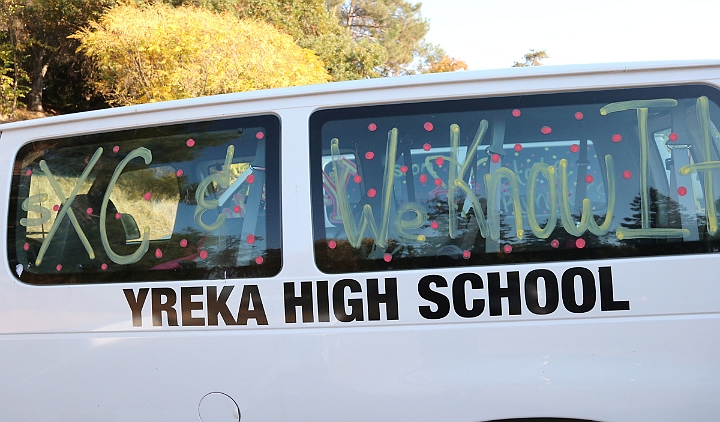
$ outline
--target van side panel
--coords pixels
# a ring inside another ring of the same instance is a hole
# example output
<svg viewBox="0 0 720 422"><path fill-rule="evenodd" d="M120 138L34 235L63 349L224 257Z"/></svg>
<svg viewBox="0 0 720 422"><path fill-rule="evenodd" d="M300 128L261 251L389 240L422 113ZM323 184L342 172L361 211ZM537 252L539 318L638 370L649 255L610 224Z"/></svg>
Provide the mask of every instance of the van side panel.
<svg viewBox="0 0 720 422"><path fill-rule="evenodd" d="M484 421L531 418L602 421L715 421L720 410L720 285L715 274L720 246L717 230L720 149L717 62L471 72L245 93L59 117L2 127L4 172L0 180L0 218L9 223L0 240L9 263L0 272L0 419L36 421L184 421L347 420Z"/></svg>

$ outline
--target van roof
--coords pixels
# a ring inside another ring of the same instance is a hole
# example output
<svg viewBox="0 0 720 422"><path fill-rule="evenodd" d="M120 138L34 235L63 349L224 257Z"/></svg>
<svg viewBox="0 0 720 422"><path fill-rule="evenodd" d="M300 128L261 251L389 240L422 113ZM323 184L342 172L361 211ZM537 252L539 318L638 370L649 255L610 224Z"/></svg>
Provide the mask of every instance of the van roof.
<svg viewBox="0 0 720 422"><path fill-rule="evenodd" d="M273 100L341 93L360 92L379 89L417 87L428 85L434 85L526 79L548 78L604 74L617 74L631 72L658 72L670 70L697 69L720 69L720 60L695 60L693 61L666 61L569 65L550 65L546 66L465 71L348 81L251 91L128 106L77 113L23 121L0 124L0 132L23 128L30 128L99 119L107 116L118 117L204 106L243 102Z"/></svg>

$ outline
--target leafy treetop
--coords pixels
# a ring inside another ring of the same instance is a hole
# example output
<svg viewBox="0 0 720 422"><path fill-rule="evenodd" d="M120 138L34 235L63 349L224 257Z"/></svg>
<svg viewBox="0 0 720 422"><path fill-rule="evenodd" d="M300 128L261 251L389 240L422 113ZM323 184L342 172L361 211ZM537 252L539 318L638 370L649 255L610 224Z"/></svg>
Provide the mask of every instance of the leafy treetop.
<svg viewBox="0 0 720 422"><path fill-rule="evenodd" d="M545 50L538 50L530 49L528 53L525 54L523 58L524 62L514 62L513 67L523 67L540 66L542 65L541 61L549 57Z"/></svg>
<svg viewBox="0 0 720 422"><path fill-rule="evenodd" d="M291 36L279 32L269 24L257 21L241 20L229 13L218 13L190 6L173 7L160 3L140 5L123 4L110 9L99 21L71 36L80 42L80 50L93 59L95 64L93 79L95 89L106 97L111 105L124 105L268 88L326 82L329 78L322 63L312 51L297 46Z"/></svg>

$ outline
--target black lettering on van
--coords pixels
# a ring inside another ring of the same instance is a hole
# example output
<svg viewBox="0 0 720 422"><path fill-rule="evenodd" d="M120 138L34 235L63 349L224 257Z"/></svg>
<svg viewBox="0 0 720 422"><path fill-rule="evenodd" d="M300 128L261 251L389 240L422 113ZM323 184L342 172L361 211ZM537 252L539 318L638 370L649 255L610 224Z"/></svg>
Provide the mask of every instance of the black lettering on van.
<svg viewBox="0 0 720 422"><path fill-rule="evenodd" d="M199 296L203 295L203 287L181 287L181 320L183 326L205 326L205 317L192 317L192 311L203 310L203 301L193 301L192 296Z"/></svg>
<svg viewBox="0 0 720 422"><path fill-rule="evenodd" d="M258 326L259 325L268 325L268 321L265 313L260 294L259 289L257 285L245 285L243 288L238 312L237 321L237 325L247 325L249 319L255 319Z"/></svg>
<svg viewBox="0 0 720 422"><path fill-rule="evenodd" d="M572 313L584 313L588 312L594 308L596 301L596 293L595 280L593 274L589 269L582 267L573 267L564 272L562 278L562 297L565 308ZM581 294L582 300L580 304L576 303L576 294L575 283L576 277L580 277L581 285Z"/></svg>
<svg viewBox="0 0 720 422"><path fill-rule="evenodd" d="M362 293L362 288L359 282L353 279L342 279L333 285L333 308L336 319L341 322L363 321L363 306L361 298L354 298L346 299L345 292L349 287L350 293ZM348 314L346 306L350 308L350 312Z"/></svg>
<svg viewBox="0 0 720 422"><path fill-rule="evenodd" d="M630 308L629 301L614 301L614 294L612 282L612 276L611 267L599 267L599 274L600 292L601 300L601 311L608 311L629 310Z"/></svg>
<svg viewBox="0 0 720 422"><path fill-rule="evenodd" d="M450 301L445 295L432 289L431 284L441 288L448 287L448 284L445 278L439 275L429 275L422 277L418 284L418 292L422 298L434 304L438 308L433 311L432 307L427 305L420 306L419 309L420 314L426 319L441 319L447 316L450 311Z"/></svg>
<svg viewBox="0 0 720 422"><path fill-rule="evenodd" d="M378 279L367 279L368 320L373 321L377 321L381 319L380 308L381 303L385 304L387 320L399 320L398 312L397 278L385 278L384 289L385 293L379 293Z"/></svg>
<svg viewBox="0 0 720 422"><path fill-rule="evenodd" d="M563 272L559 287L557 274L548 269L536 269L527 273L524 280L524 291L525 305L530 312L536 315L550 315L558 309L561 297L564 306L570 313L585 313L594 309L597 302L597 294L596 279L592 271L583 267L572 267ZM520 274L517 270L505 273L507 287L501 287L501 272L492 272L487 274L487 289L483 290L483 280L480 275L472 273L462 273L455 277L452 284L452 308L460 318L474 318L481 315L485 308L485 298L476 296L486 292L489 311L489 316L521 315L523 304L520 282ZM426 275L419 280L418 287L419 296L432 304L419 306L419 314L426 319L442 319L449 315L451 307L450 299L442 290L448 286L447 280L439 275ZM599 267L599 278L601 311L630 310L629 301L615 300L612 280L611 267ZM475 296L468 307L468 290L475 291ZM503 298L507 299L507 313L503 312ZM541 301L541 279L543 284L544 300Z"/></svg>
<svg viewBox="0 0 720 422"><path fill-rule="evenodd" d="M171 288L152 288L152 310L153 326L162 326L163 324L162 312L166 313L168 324L170 326L178 326L177 313L174 307L176 300L176 292ZM163 297L167 299L163 302Z"/></svg>
<svg viewBox="0 0 720 422"><path fill-rule="evenodd" d="M529 311L538 315L546 315L555 311L559 304L559 292L557 278L552 271L545 269L537 269L529 272L525 278L525 295L526 305ZM538 287L540 278L544 281L545 301L544 307L539 304L539 291Z"/></svg>
<svg viewBox="0 0 720 422"><path fill-rule="evenodd" d="M247 325L250 319L254 319L258 325L268 325L268 321L257 285L243 285L237 314L235 318L228 305L228 301L235 286L224 286L218 295L216 286L197 286L180 288L180 305L177 309L177 291L171 288L140 288L136 297L133 289L122 289L132 314L133 326L142 327L142 311L149 291L151 296L151 310L153 326L218 326L220 316L226 326L241 325ZM180 324L178 324L178 310L180 314Z"/></svg>
<svg viewBox="0 0 720 422"><path fill-rule="evenodd" d="M476 290L483 289L483 280L479 275L472 273L463 273L454 278L452 289L452 294L454 309L457 315L464 318L472 318L481 315L485 307L485 300L480 298L474 298L472 301L472 305L469 309L467 306L466 287L468 281L472 290Z"/></svg>
<svg viewBox="0 0 720 422"><path fill-rule="evenodd" d="M295 283L291 282L284 283L284 296L285 318L285 323L296 323L296 308L301 307L302 319L303 323L309 323L314 322L312 282L308 281L300 282L300 296L295 296Z"/></svg>
<svg viewBox="0 0 720 422"><path fill-rule="evenodd" d="M217 286L207 286L207 326L218 326L218 314L222 317L223 321L226 326L233 325L237 325L236 321L233 317L231 312L227 305L227 301L235 286L224 286L221 291L219 297L217 294Z"/></svg>
<svg viewBox="0 0 720 422"><path fill-rule="evenodd" d="M318 316L319 322L330 322L330 311L329 288L328 281L317 281L316 285L317 287L317 298Z"/></svg>
<svg viewBox="0 0 720 422"><path fill-rule="evenodd" d="M140 288L136 299L133 289L123 289L124 294L131 310L132 318L133 322L133 326L138 327L142 326L142 309L146 300L147 296L149 292L149 288Z"/></svg>
<svg viewBox="0 0 720 422"><path fill-rule="evenodd" d="M300 282L299 296L296 290L296 282L284 282L284 306L286 323L297 323L297 312L300 308L303 323L324 322L330 322L332 316L335 321L343 322L364 321L366 310L368 321L378 321L383 319L380 305L384 305L386 320L399 320L399 309L397 285L397 278L389 277L382 282L385 287L381 287L381 281L376 278L366 279L364 287L362 282L354 279L342 279L331 285L330 281L323 280L314 282L308 281ZM318 317L316 321L314 312L316 309ZM360 295L365 291L365 297ZM332 304L332 314L330 310Z"/></svg>
<svg viewBox="0 0 720 422"><path fill-rule="evenodd" d="M520 315L522 302L521 299L519 271L507 272L507 287L500 287L500 272L488 273L488 284L489 306L490 316L498 316L502 315L502 298L508 298L508 315Z"/></svg>

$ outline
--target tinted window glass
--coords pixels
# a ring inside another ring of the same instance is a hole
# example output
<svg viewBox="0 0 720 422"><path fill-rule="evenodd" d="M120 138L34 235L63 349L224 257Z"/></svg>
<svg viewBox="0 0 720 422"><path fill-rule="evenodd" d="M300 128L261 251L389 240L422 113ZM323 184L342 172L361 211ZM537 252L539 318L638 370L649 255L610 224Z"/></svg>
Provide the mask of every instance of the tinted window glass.
<svg viewBox="0 0 720 422"><path fill-rule="evenodd" d="M112 282L147 280L216 279L235 277L267 277L276 274L280 269L279 174L279 121L274 115L182 124L35 141L24 146L16 157L9 223L9 258L13 272L23 281L40 284Z"/></svg>
<svg viewBox="0 0 720 422"><path fill-rule="evenodd" d="M666 254L708 252L718 250L717 208L720 135L714 122L720 122L717 91L708 87L689 86L390 105L318 111L311 117L313 206L316 261L321 270L331 273L399 268L420 268Z"/></svg>

